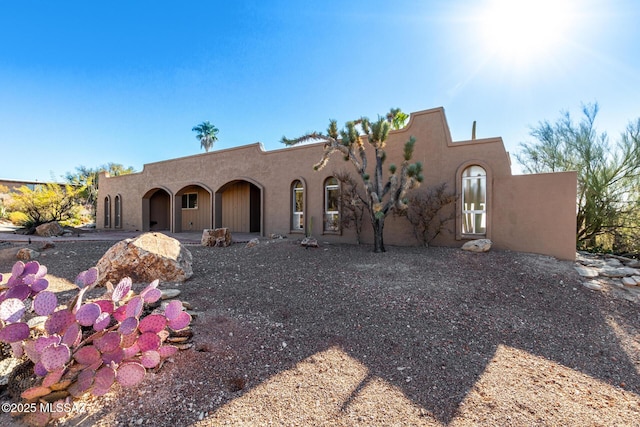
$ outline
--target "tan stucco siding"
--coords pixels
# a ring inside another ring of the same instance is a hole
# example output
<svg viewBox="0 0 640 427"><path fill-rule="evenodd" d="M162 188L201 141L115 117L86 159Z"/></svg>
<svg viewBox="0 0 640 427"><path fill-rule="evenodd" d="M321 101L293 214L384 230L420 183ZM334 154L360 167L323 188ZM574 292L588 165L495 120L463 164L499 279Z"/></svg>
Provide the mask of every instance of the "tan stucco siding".
<svg viewBox="0 0 640 427"><path fill-rule="evenodd" d="M546 254L563 259L574 259L576 251L576 184L577 174L573 172L514 176L509 179L496 179L494 189L495 195L493 240L497 248Z"/></svg>
<svg viewBox="0 0 640 427"><path fill-rule="evenodd" d="M301 234L292 233L292 183L299 179L304 185L304 219L306 232L327 241L356 242L354 229L345 229L339 233L323 232L325 179L342 170L356 176L355 169L337 153L333 154L327 166L318 172L312 168L322 157L323 145L319 143L265 152L258 143L244 146L149 164L139 173L112 178L101 176L97 224L100 229L104 223L104 197L121 196L123 229L146 230L149 226L151 204L148 197L156 190L169 194L168 214L155 212L158 217L166 216L174 232L226 225L233 230L244 231L257 227L263 236L272 233L296 236ZM413 135L416 140L412 161L421 161L424 178L422 191L445 182L449 190L459 194L462 170L471 165L483 166L487 174L487 236L500 248L543 253L572 259L575 247L575 203L576 173L517 176L511 176L510 160L501 138L453 142L442 107L411 114L407 127L390 133L386 146L387 160L384 165L385 180L391 164L401 166L405 142ZM412 229L406 218L391 216L386 217L384 243L392 245L417 245ZM432 244L458 247L467 236L460 235L460 206L454 207L456 219L447 223L446 229ZM181 209L181 195L193 188L198 192L198 210ZM373 148L365 143L370 175L374 167L375 157ZM361 241L371 243L373 239L370 223L365 222ZM360 176L355 179L361 184Z"/></svg>

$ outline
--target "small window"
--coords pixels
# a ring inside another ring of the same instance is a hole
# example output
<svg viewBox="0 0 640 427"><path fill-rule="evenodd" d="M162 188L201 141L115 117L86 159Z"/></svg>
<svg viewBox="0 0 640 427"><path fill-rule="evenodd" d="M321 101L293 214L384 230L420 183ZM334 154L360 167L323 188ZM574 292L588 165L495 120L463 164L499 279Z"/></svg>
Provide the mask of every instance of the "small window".
<svg viewBox="0 0 640 427"><path fill-rule="evenodd" d="M121 199L120 195L116 195L115 197L114 204L114 227L117 228L121 228Z"/></svg>
<svg viewBox="0 0 640 427"><path fill-rule="evenodd" d="M331 232L339 231L339 199L340 191L339 184L336 178L330 177L325 181L324 196L324 231L333 231Z"/></svg>
<svg viewBox="0 0 640 427"><path fill-rule="evenodd" d="M106 196L104 200L104 227L106 228L110 228L111 226L111 203L110 197Z"/></svg>
<svg viewBox="0 0 640 427"><path fill-rule="evenodd" d="M463 171L462 178L462 233L475 235L486 234L487 216L487 197L486 174L485 168L475 165L467 168Z"/></svg>
<svg viewBox="0 0 640 427"><path fill-rule="evenodd" d="M292 190L293 188L292 197L292 230L297 230L299 231L304 230L304 187L301 181L298 180L293 183Z"/></svg>
<svg viewBox="0 0 640 427"><path fill-rule="evenodd" d="M198 197L197 193L187 193L182 195L182 209L197 209L198 207Z"/></svg>

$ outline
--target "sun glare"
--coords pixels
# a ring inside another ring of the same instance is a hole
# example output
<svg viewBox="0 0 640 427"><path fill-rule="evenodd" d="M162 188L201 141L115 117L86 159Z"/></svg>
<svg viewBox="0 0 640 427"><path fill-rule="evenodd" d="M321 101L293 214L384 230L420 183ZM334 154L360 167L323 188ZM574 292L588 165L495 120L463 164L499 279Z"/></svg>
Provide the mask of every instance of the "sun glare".
<svg viewBox="0 0 640 427"><path fill-rule="evenodd" d="M522 65L535 61L543 60L545 55L555 53L565 40L573 19L570 1L564 0L490 0L479 13L479 30L485 50L502 61L507 61Z"/></svg>

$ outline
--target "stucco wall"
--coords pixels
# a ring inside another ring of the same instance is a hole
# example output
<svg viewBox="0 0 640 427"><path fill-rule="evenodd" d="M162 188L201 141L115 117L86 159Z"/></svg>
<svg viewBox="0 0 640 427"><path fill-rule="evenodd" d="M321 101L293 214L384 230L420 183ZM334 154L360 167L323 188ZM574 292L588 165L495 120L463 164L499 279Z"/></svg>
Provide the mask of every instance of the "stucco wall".
<svg viewBox="0 0 640 427"><path fill-rule="evenodd" d="M306 145L265 152L258 143L250 145L149 164L139 173L111 178L101 176L97 225L102 228L104 211L100 206L106 196L121 195L123 208L122 221L124 229L141 230L149 229L144 219L149 207L148 198L157 188L171 195L171 231L183 231L185 224L180 207L181 194L196 185L204 195L197 223L221 224L223 198L221 192L234 186L234 182L249 182L259 189L259 218L262 235L291 233L292 196L291 183L300 179L305 185L305 222L307 227L312 224L311 234L327 241L355 242L355 233L351 228L338 233L323 233L324 182L326 178L342 171L354 174L354 167L336 152L325 168L315 172L312 167L322 156L323 143ZM410 122L404 129L391 132L387 142L385 172L390 164L400 165L405 142L413 135L416 139L413 161L422 161L424 172L423 190L444 182L451 191L460 192L461 171L468 165L480 165L487 170L488 198L487 235L500 248L543 253L569 259L575 256L575 199L576 173L511 176L509 156L500 137L453 143L442 107L410 114ZM385 226L385 244L396 245L418 244L406 219L388 216ZM437 245L458 246L462 245L460 230L460 214L458 218L448 223L448 230L440 235L433 243ZM365 222L362 239L366 243L373 242L371 226ZM374 160L371 148L368 159L371 168ZM555 189L550 196L549 188Z"/></svg>
<svg viewBox="0 0 640 427"><path fill-rule="evenodd" d="M547 254L563 259L575 259L576 247L576 172L565 172L533 175L518 175L507 178L495 179L494 194L495 194L493 240L498 248Z"/></svg>

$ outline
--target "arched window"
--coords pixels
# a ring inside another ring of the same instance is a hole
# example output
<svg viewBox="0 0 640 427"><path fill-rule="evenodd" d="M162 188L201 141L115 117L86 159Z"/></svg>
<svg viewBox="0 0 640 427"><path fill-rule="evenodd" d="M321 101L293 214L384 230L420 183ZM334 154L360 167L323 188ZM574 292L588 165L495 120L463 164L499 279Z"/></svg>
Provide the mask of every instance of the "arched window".
<svg viewBox="0 0 640 427"><path fill-rule="evenodd" d="M111 201L109 196L106 196L104 200L104 227L106 228L110 228L111 226Z"/></svg>
<svg viewBox="0 0 640 427"><path fill-rule="evenodd" d="M462 234L482 235L486 234L487 230L487 173L483 167L476 165L472 165L463 170L462 177L462 189L461 193L462 199Z"/></svg>
<svg viewBox="0 0 640 427"><path fill-rule="evenodd" d="M120 228L122 227L121 216L121 199L120 195L116 195L115 197L114 204L114 227L116 228Z"/></svg>
<svg viewBox="0 0 640 427"><path fill-rule="evenodd" d="M339 231L340 227L339 220L339 199L340 189L338 181L335 177L330 177L325 180L324 191L324 231L330 231L332 232Z"/></svg>
<svg viewBox="0 0 640 427"><path fill-rule="evenodd" d="M292 185L292 230L300 231L304 230L304 186L300 180L295 180Z"/></svg>

